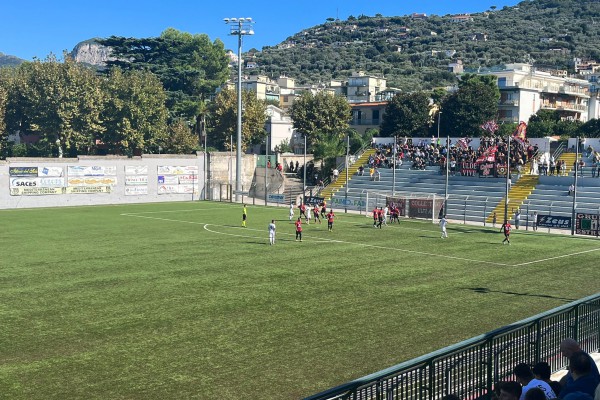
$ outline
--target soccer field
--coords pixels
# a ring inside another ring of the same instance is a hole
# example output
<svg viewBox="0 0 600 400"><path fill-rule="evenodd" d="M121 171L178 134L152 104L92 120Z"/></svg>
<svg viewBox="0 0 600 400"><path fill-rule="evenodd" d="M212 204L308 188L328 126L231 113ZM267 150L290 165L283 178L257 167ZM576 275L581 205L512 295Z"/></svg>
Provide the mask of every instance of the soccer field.
<svg viewBox="0 0 600 400"><path fill-rule="evenodd" d="M501 245L503 235L495 229L449 223L447 239L441 239L439 228L430 221L403 220L399 223L374 230L371 219L337 210L333 231L327 232L327 223L304 225L303 242L295 242L287 208L248 206L248 228L241 228L242 205L225 203L193 202L0 211L0 397L11 399L235 399L297 399L598 292L599 240L513 230L511 246ZM269 247L267 226L275 218L278 240Z"/></svg>

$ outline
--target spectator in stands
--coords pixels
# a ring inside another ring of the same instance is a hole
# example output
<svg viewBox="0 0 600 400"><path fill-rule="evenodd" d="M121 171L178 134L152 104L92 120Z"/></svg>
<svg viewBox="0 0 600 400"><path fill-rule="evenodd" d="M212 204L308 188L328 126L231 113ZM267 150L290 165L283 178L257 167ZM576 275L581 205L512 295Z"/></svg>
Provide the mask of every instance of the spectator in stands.
<svg viewBox="0 0 600 400"><path fill-rule="evenodd" d="M574 354L579 352L583 352L579 344L574 339L568 338L563 340L560 344L560 349L561 353L564 357L569 358ZM592 370L592 374L596 376L599 381L600 379L600 373L597 366L592 357L588 353L583 353L586 354L590 361ZM568 381L572 379L569 372L561 381L562 386Z"/></svg>
<svg viewBox="0 0 600 400"><path fill-rule="evenodd" d="M573 184L572 183L569 187L568 192L569 196L575 195L574 194L575 188Z"/></svg>
<svg viewBox="0 0 600 400"><path fill-rule="evenodd" d="M378 168L375 168L375 179L376 181L380 181L381 180L381 176L380 172Z"/></svg>
<svg viewBox="0 0 600 400"><path fill-rule="evenodd" d="M569 374L568 372L566 383L560 393L560 398L564 399L568 394L579 392L586 393L593 396L600 381L596 370L596 374L593 373L592 368L592 364L595 366L593 359L586 353L582 351L574 352L569 359Z"/></svg>
<svg viewBox="0 0 600 400"><path fill-rule="evenodd" d="M533 366L532 371L536 379L538 379L548 383L556 395L561 392L562 388L559 382L551 380L551 370L550 365L546 362L539 362Z"/></svg>
<svg viewBox="0 0 600 400"><path fill-rule="evenodd" d="M533 388L529 390L528 390L524 397L524 400L545 400L547 399L546 395L544 391L538 388Z"/></svg>
<svg viewBox="0 0 600 400"><path fill-rule="evenodd" d="M600 163L599 161L597 168L596 177L600 178Z"/></svg>
<svg viewBox="0 0 600 400"><path fill-rule="evenodd" d="M336 168L334 168L332 173L333 175L333 179L335 182L338 178L339 174L339 170Z"/></svg>
<svg viewBox="0 0 600 400"><path fill-rule="evenodd" d="M361 164L361 166L359 166L358 171L358 176L363 176L364 172L364 168Z"/></svg>
<svg viewBox="0 0 600 400"><path fill-rule="evenodd" d="M537 388L541 389L544 393L546 399L555 399L556 395L552 389L549 384L541 380L535 378L531 370L530 366L524 363L520 363L513 368L513 372L516 377L518 382L523 386L521 395L519 400L524 400L526 394L530 389Z"/></svg>
<svg viewBox="0 0 600 400"><path fill-rule="evenodd" d="M375 169L374 167L370 167L369 172L370 176L370 180L373 181L374 179Z"/></svg>
<svg viewBox="0 0 600 400"><path fill-rule="evenodd" d="M498 397L498 400L519 400L522 392L522 387L518 382L510 381L504 381L496 384L496 389Z"/></svg>

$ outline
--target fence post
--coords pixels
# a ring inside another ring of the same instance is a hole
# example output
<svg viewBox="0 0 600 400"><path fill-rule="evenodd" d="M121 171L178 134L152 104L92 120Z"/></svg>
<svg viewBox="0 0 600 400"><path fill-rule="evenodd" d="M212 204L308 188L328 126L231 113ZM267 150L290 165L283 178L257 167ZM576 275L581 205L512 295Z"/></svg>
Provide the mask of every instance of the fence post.
<svg viewBox="0 0 600 400"><path fill-rule="evenodd" d="M464 201L463 216L463 224L466 224L466 215L467 201L469 196L467 196Z"/></svg>
<svg viewBox="0 0 600 400"><path fill-rule="evenodd" d="M553 215L552 214L552 208L553 202L551 202L549 208L549 216ZM548 226L548 233L550 233L550 226ZM574 221L571 221L571 223L574 223Z"/></svg>
<svg viewBox="0 0 600 400"><path fill-rule="evenodd" d="M489 197L486 197L486 199L484 205L483 225L484 227L486 226L487 212L487 204Z"/></svg>
<svg viewBox="0 0 600 400"><path fill-rule="evenodd" d="M527 212L526 223L526 231L528 231L529 223L529 206L530 202L528 202L527 205L526 214Z"/></svg>

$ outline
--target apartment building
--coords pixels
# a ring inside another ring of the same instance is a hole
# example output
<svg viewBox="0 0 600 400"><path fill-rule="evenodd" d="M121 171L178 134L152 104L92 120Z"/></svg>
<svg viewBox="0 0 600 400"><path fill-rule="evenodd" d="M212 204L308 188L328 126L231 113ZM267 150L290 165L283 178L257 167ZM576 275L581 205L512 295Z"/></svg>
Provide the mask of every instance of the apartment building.
<svg viewBox="0 0 600 400"><path fill-rule="evenodd" d="M378 102L367 102L350 104L352 112L352 119L350 123L351 127L361 134L365 133L367 130L372 128L379 129L381 123L388 103L388 101L380 101Z"/></svg>
<svg viewBox="0 0 600 400"><path fill-rule="evenodd" d="M258 99L266 100L270 100L278 102L280 101L280 88L277 82L272 80L266 76L260 75L254 76L242 80L242 90L247 90L252 91L256 93Z"/></svg>
<svg viewBox="0 0 600 400"><path fill-rule="evenodd" d="M497 77L497 82L501 95L499 103L499 122L512 123L522 121L528 121L531 116L541 109L558 111L562 119L586 122L589 116L590 83L586 80L560 76L547 71L540 71L528 64L507 64L504 69L481 71L481 75L493 75Z"/></svg>
<svg viewBox="0 0 600 400"><path fill-rule="evenodd" d="M352 74L352 76L348 79L347 90L347 99L350 104L357 103L366 103L375 101L375 96L380 92L386 90L386 79L372 75L368 75L361 71Z"/></svg>

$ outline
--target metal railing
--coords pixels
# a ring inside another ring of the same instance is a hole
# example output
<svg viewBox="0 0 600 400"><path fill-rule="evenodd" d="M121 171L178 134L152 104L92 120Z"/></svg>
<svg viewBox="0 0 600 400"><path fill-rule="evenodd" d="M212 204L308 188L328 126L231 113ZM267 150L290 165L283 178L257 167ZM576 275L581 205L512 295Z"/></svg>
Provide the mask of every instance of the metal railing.
<svg viewBox="0 0 600 400"><path fill-rule="evenodd" d="M462 398L476 398L489 395L493 389L494 383L511 377L513 367L520 362L531 364L541 361L547 361L554 372L566 366L566 359L561 356L559 348L562 339L573 338L579 342L583 350L594 353L600 349L600 293L580 300L459 343L314 395L304 400L360 400L387 400L398 399L433 400L452 393Z"/></svg>

